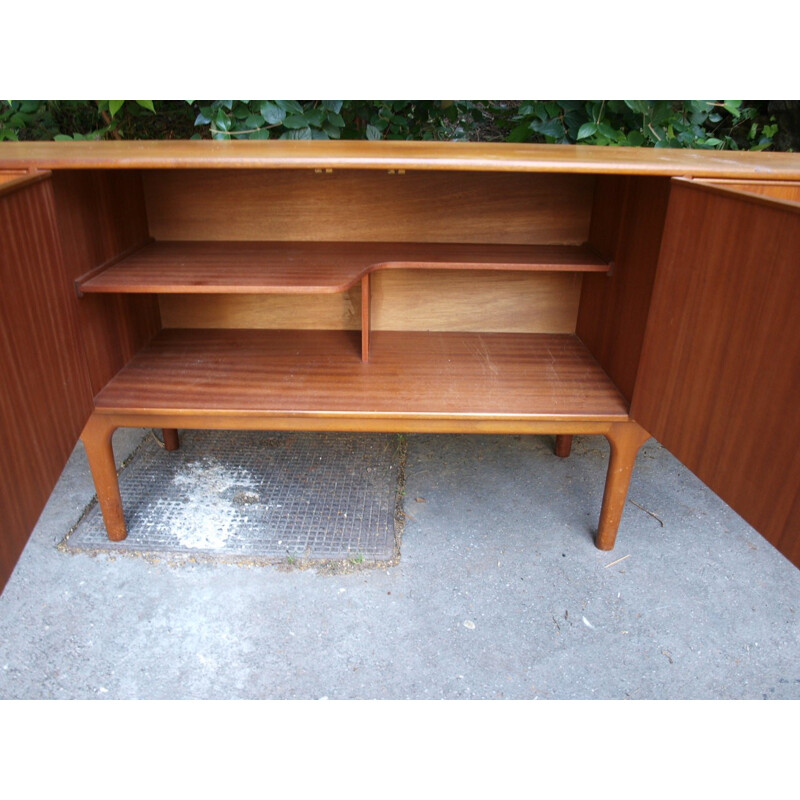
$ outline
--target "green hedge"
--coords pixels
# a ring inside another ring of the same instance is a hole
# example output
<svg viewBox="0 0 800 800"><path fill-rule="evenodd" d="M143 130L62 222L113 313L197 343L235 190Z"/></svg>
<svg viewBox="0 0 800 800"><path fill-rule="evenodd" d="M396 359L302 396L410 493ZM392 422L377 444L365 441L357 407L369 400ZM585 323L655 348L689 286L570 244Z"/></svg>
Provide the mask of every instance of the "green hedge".
<svg viewBox="0 0 800 800"><path fill-rule="evenodd" d="M224 139L365 139L490 141L573 143L601 145L763 150L796 149L798 131L791 128L798 113L797 101L640 101L618 100L569 101L405 101L222 100L204 101L24 101L0 101L0 140L163 139L213 138Z"/></svg>

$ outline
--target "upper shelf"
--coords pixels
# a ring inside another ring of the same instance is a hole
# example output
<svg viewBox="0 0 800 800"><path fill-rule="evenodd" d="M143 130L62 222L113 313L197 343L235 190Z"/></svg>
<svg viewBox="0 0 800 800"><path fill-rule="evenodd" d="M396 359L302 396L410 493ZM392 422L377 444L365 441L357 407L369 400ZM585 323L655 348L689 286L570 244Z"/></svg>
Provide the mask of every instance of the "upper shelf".
<svg viewBox="0 0 800 800"><path fill-rule="evenodd" d="M377 269L396 268L458 269L467 270L607 272L610 266L589 245L573 246L338 242L152 242L98 273L90 274L77 283L81 293L250 293L281 294L342 292L357 284L364 275Z"/></svg>

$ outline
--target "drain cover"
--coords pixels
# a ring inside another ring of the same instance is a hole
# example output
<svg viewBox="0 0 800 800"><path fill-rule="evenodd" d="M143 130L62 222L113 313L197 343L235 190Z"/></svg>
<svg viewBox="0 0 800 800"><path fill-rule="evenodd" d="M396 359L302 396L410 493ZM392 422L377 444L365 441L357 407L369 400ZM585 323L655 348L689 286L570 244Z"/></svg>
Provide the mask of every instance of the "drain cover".
<svg viewBox="0 0 800 800"><path fill-rule="evenodd" d="M149 436L120 473L120 487L129 535L122 543L108 541L98 504L93 503L61 545L66 551L163 554L212 557L216 559L274 562L346 560L390 562L395 556L399 537L399 509L405 452L403 440L397 435L279 432L184 431L179 451L166 452Z"/></svg>

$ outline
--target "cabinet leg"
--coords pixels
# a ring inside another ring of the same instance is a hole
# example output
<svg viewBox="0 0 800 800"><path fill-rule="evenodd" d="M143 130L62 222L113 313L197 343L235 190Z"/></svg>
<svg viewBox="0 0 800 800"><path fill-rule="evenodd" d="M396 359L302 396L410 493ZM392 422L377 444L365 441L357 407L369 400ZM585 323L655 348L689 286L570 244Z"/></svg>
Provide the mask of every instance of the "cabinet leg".
<svg viewBox="0 0 800 800"><path fill-rule="evenodd" d="M100 416L92 414L81 436L87 455L108 537L111 541L123 541L127 535L112 444L112 436L116 426Z"/></svg>
<svg viewBox="0 0 800 800"><path fill-rule="evenodd" d="M179 449L180 445L177 429L165 429L167 428L161 430L166 451L174 451Z"/></svg>
<svg viewBox="0 0 800 800"><path fill-rule="evenodd" d="M610 456L598 531L595 543L598 549L609 550L613 549L624 507L636 457L640 447L649 439L649 434L635 422L614 423L606 435L610 445Z"/></svg>
<svg viewBox="0 0 800 800"><path fill-rule="evenodd" d="M555 454L562 458L567 458L570 454L573 439L573 435L556 435L555 448Z"/></svg>

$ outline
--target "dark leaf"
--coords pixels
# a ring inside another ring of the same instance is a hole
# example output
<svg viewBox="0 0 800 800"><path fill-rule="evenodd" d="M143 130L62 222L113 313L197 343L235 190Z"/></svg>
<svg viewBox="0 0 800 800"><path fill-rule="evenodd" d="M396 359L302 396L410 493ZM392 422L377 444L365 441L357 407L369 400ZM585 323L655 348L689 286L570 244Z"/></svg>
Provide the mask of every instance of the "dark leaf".
<svg viewBox="0 0 800 800"><path fill-rule="evenodd" d="M266 122L271 125L281 124L286 116L286 111L278 105L268 101L263 101L260 105L260 111L261 115Z"/></svg>
<svg viewBox="0 0 800 800"><path fill-rule="evenodd" d="M306 115L289 115L284 119L283 124L287 129L299 129L307 127L309 123L305 116Z"/></svg>
<svg viewBox="0 0 800 800"><path fill-rule="evenodd" d="M288 114L302 114L304 110L302 106L297 101L291 100L276 100L275 103Z"/></svg>

